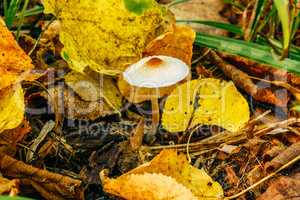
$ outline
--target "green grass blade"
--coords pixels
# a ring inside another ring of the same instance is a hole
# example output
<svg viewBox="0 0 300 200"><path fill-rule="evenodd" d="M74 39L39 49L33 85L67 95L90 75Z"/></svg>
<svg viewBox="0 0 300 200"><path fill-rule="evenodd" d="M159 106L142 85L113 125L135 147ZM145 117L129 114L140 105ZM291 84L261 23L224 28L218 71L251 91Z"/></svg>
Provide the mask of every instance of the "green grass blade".
<svg viewBox="0 0 300 200"><path fill-rule="evenodd" d="M179 4L185 3L191 1L189 0L175 0L171 2L166 6L169 8L175 6Z"/></svg>
<svg viewBox="0 0 300 200"><path fill-rule="evenodd" d="M280 52L282 52L282 43L279 41L272 38L266 38L259 36L258 35L256 42L262 45L271 45L276 48ZM300 61L300 48L292 44L291 44L289 52L289 58Z"/></svg>
<svg viewBox="0 0 300 200"><path fill-rule="evenodd" d="M272 53L272 49L268 46L256 44L256 43L239 40L221 36L216 36L203 33L197 33L196 39L195 43L198 45L214 49L232 54L239 55L248 58L257 62L262 63L269 64L270 66L286 70L293 73L300 75L300 62L298 61L287 58L283 60L281 60Z"/></svg>
<svg viewBox="0 0 300 200"><path fill-rule="evenodd" d="M289 16L290 18L289 9L289 0L273 0L274 4L277 9L279 20L280 18L283 34L283 47L282 58L285 58L288 54L291 33L290 32L290 23Z"/></svg>
<svg viewBox="0 0 300 200"><path fill-rule="evenodd" d="M294 0L294 4L291 6L293 7L292 10L292 21L291 25L292 23L291 36L291 41L292 41L296 34L300 24L300 11L298 7L297 9L297 5L299 5L299 0Z"/></svg>
<svg viewBox="0 0 300 200"><path fill-rule="evenodd" d="M43 13L44 8L42 7L44 6L36 6L33 8L29 9L24 12L24 17L27 17L37 15ZM17 16L17 18L20 18L21 17L21 13L18 13Z"/></svg>
<svg viewBox="0 0 300 200"><path fill-rule="evenodd" d="M11 0L6 12L5 19L6 25L9 27L7 28L11 28L13 24L16 14L20 6L21 2L20 0Z"/></svg>
<svg viewBox="0 0 300 200"><path fill-rule="evenodd" d="M4 14L5 17L7 14L7 8L8 10L7 5L7 0L3 0L3 4Z"/></svg>
<svg viewBox="0 0 300 200"><path fill-rule="evenodd" d="M16 36L17 41L19 39L20 33L24 20L24 14L28 6L29 2L29 0L25 0L20 16L20 18L18 24Z"/></svg>
<svg viewBox="0 0 300 200"><path fill-rule="evenodd" d="M257 27L260 21L260 19L263 14L267 1L268 0L257 0L255 4L255 9L253 11L251 18L251 20L248 27L246 28L245 33L245 39L248 40L252 40L255 36L257 29Z"/></svg>
<svg viewBox="0 0 300 200"><path fill-rule="evenodd" d="M211 26L220 29L225 30L229 32L234 33L241 36L243 35L243 32L241 28L235 25L226 23L218 22L214 21L200 20L177 20L177 22L182 23L196 23Z"/></svg>

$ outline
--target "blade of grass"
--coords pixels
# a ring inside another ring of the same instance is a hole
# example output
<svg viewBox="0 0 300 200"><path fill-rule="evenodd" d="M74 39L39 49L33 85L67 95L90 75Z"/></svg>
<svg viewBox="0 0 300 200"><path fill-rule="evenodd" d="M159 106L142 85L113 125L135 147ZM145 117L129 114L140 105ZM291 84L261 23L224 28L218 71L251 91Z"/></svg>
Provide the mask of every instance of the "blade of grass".
<svg viewBox="0 0 300 200"><path fill-rule="evenodd" d="M21 12L19 21L16 35L16 38L17 42L20 36L20 32L24 21L24 14L28 6L29 2L29 0L25 0L23 7Z"/></svg>
<svg viewBox="0 0 300 200"><path fill-rule="evenodd" d="M214 21L200 20L177 20L177 22L182 23L194 23L206 25L214 27L220 29L225 30L229 32L234 33L241 36L243 35L243 32L241 28L235 25L226 23L218 22Z"/></svg>
<svg viewBox="0 0 300 200"><path fill-rule="evenodd" d="M263 14L267 1L268 0L257 0L255 4L255 7L252 14L250 22L248 26L245 31L245 39L249 41L253 39L255 36L257 29L257 27L260 21L260 19Z"/></svg>
<svg viewBox="0 0 300 200"><path fill-rule="evenodd" d="M189 1L191 0L175 0L171 2L166 6L169 8L170 8L176 5L188 2Z"/></svg>
<svg viewBox="0 0 300 200"><path fill-rule="evenodd" d="M264 19L261 24L259 24L257 29L256 32L257 33L261 32L265 27L269 21L273 18L276 13L276 8L274 7L272 7L271 10Z"/></svg>
<svg viewBox="0 0 300 200"><path fill-rule="evenodd" d="M270 38L262 36L258 36L256 41L258 44L265 45L271 45L276 48L280 52L282 52L282 43L279 41L272 38ZM300 61L300 48L292 44L291 45L290 47L289 58Z"/></svg>
<svg viewBox="0 0 300 200"><path fill-rule="evenodd" d="M5 17L7 14L7 8L8 10L7 5L7 0L3 0L3 4L4 14Z"/></svg>
<svg viewBox="0 0 300 200"><path fill-rule="evenodd" d="M279 20L280 18L283 34L283 47L282 58L283 58L287 57L289 49L291 32L290 32L289 7L289 0L273 0L274 4L277 9Z"/></svg>
<svg viewBox="0 0 300 200"><path fill-rule="evenodd" d="M36 6L33 8L29 9L25 11L24 16L25 17L27 17L40 14L43 13L44 8L42 7L44 6ZM20 18L21 17L21 13L17 13L17 18Z"/></svg>
<svg viewBox="0 0 300 200"><path fill-rule="evenodd" d="M268 46L261 45L251 42L244 41L230 38L227 37L210 35L203 33L197 33L195 43L198 45L203 46L232 54L243 56L258 62L261 63L269 64L270 66L286 70L293 73L300 75L300 62L298 61L287 58L283 60L278 59L272 52L272 48Z"/></svg>
<svg viewBox="0 0 300 200"><path fill-rule="evenodd" d="M291 16L293 20L291 21L294 21L290 24L292 24L291 35L291 39L292 41L295 36L300 24L300 13L299 8L297 8L298 3L299 5L299 0L294 0L294 3L292 7L293 7L292 10L292 15L294 16Z"/></svg>
<svg viewBox="0 0 300 200"><path fill-rule="evenodd" d="M11 28L13 24L16 14L20 6L21 2L20 0L11 0L6 12L5 19L6 24L8 28Z"/></svg>

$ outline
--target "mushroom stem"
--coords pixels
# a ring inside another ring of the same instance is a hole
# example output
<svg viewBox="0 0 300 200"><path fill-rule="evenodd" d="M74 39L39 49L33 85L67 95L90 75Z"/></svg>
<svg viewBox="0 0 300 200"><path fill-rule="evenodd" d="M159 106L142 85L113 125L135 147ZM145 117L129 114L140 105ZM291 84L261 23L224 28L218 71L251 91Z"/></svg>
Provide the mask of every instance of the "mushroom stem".
<svg viewBox="0 0 300 200"><path fill-rule="evenodd" d="M151 99L152 115L152 133L156 133L157 127L159 123L160 114L159 111L159 107L158 98L156 93L154 93L151 95Z"/></svg>

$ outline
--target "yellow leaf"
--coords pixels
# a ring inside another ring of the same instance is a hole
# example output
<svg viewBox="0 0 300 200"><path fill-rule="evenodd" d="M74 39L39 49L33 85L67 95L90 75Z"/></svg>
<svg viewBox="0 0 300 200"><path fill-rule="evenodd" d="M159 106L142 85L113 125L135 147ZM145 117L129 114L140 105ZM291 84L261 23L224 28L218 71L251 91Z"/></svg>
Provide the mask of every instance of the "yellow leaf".
<svg viewBox="0 0 300 200"><path fill-rule="evenodd" d="M95 71L111 75L122 72L128 64L136 62L142 57L142 52L147 44L153 39L170 28L168 20L173 20L168 11L160 6L155 0L151 0L151 5L140 16L126 9L123 0L87 0L78 2L77 0L42 0L45 8L45 13L52 13L60 20L61 24L60 40L64 45L62 55L73 70L83 73L85 68L88 66Z"/></svg>
<svg viewBox="0 0 300 200"><path fill-rule="evenodd" d="M64 76L66 84L70 87L85 101L97 101L101 99L101 98L105 100L106 103L116 110L120 110L122 106L122 99L121 95L112 78L110 78L106 76L101 75L98 77L93 77L73 71Z"/></svg>
<svg viewBox="0 0 300 200"><path fill-rule="evenodd" d="M25 108L23 90L20 84L18 84L13 87L4 89L0 91L0 132L1 134L4 130L13 129L17 127L22 123L24 115Z"/></svg>
<svg viewBox="0 0 300 200"><path fill-rule="evenodd" d="M0 90L22 81L23 80L27 79L30 74L30 72L33 67L30 57L26 55L26 53L20 48L18 44L15 40L13 35L8 29L5 25L4 21L0 18Z"/></svg>
<svg viewBox="0 0 300 200"><path fill-rule="evenodd" d="M122 197L126 199L133 199L129 197L131 197L137 192L135 189L127 187L127 191L123 191L122 185L130 183L126 183L126 181L137 182L141 181L142 178L150 177L155 178L156 174L160 174L172 178L170 181L163 180L163 177L156 177L160 180L155 180L151 179L153 185L157 185L160 181L169 184L175 188L172 189L176 190L180 185L184 186L184 187L200 200L215 200L223 197L223 190L220 185L216 182L214 182L210 176L208 176L204 170L196 168L189 164L184 154L179 154L179 156L175 150L163 150L159 155L155 157L152 161L134 169L116 179L112 179L104 178L104 189L105 191L115 195L123 195ZM160 194L163 188L161 189L157 189L157 191L153 191L154 197L148 199L161 199L154 195L156 194ZM165 188L167 189L165 193L170 193L176 194L176 191L170 191L167 188L171 186L166 184ZM145 185L140 186L141 189L142 186L151 188L151 184L143 180ZM179 191L186 194L186 190L180 188ZM172 179L175 179L178 185L176 186ZM147 191L150 188L143 188ZM137 176L135 175L147 175L145 176ZM146 193L144 196L148 195Z"/></svg>
<svg viewBox="0 0 300 200"><path fill-rule="evenodd" d="M250 115L248 104L242 95L238 91L232 82L219 81L218 79L209 78L207 79L193 80L182 85L176 88L168 98L165 105L162 120L163 127L171 132L180 132L184 131L188 128L192 128L200 124L207 125L216 125L224 128L230 131L235 132L242 128L249 119Z"/></svg>

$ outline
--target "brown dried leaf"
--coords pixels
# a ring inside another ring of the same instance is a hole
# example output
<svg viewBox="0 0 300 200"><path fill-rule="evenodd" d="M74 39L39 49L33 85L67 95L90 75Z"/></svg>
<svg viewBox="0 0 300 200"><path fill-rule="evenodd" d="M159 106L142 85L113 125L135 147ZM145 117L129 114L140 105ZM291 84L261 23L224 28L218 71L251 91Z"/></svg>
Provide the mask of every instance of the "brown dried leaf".
<svg viewBox="0 0 300 200"><path fill-rule="evenodd" d="M271 184L267 190L267 191L257 198L257 200L280 200L295 199L293 200L299 199L300 195L300 182L299 177L300 179L300 174L297 174L292 177L288 177L284 176L279 178Z"/></svg>
<svg viewBox="0 0 300 200"><path fill-rule="evenodd" d="M19 180L15 179L11 180L5 179L7 178L0 177L0 195L10 194L8 195L13 196L14 196L18 194L19 192Z"/></svg>
<svg viewBox="0 0 300 200"><path fill-rule="evenodd" d="M24 120L22 124L18 127L14 129L10 130L7 130L2 133L4 134L0 134L0 145L10 145L15 147L16 146L18 142L22 141L22 140L26 134L30 133L31 129L29 122L26 120Z"/></svg>
<svg viewBox="0 0 300 200"><path fill-rule="evenodd" d="M71 90L63 87L58 86L48 90L49 95L47 95L47 97L50 101L56 114L60 114L70 119L85 119L94 120L100 117L103 117L112 114L114 114L114 112L103 100L93 101L85 101L83 100L79 97Z"/></svg>
<svg viewBox="0 0 300 200"><path fill-rule="evenodd" d="M91 76L78 73L78 72L73 71L64 76L66 84L70 87L85 101L97 101L102 99L103 100L110 106L117 111L121 109L122 105L122 99L121 95L112 78L103 75L99 75L99 77L93 77ZM97 74L94 71L93 74Z"/></svg>

